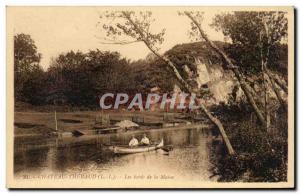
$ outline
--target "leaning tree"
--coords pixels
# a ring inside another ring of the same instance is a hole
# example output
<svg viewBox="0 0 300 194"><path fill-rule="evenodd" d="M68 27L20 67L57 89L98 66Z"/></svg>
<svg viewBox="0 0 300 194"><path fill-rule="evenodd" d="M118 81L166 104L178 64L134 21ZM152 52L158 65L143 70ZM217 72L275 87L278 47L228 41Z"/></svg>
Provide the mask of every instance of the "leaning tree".
<svg viewBox="0 0 300 194"><path fill-rule="evenodd" d="M265 89L265 108L267 108L267 88L266 86L268 81L278 100L284 109L287 109L287 104L281 94L280 90L287 94L287 85L284 80L280 79L279 76L271 72L270 69L277 70L277 72L280 65L279 62L280 53L283 48L282 43L284 43L287 36L287 31L288 21L285 12L279 11L234 11L236 12L223 13L216 15L213 22L213 26L219 31L221 31L225 36L230 38L232 42L231 47L232 47L231 52L232 57L239 63L239 67L247 74L262 74L263 85Z"/></svg>
<svg viewBox="0 0 300 194"><path fill-rule="evenodd" d="M221 134L227 148L229 154L231 155L236 154L227 136L223 126L219 119L214 116L210 113L202 102L201 97L199 94L197 87L192 87L182 76L179 72L176 66L168 57L164 55L159 53L159 45L163 43L164 39L165 29L157 33L153 33L150 28L152 23L155 21L152 17L152 12L148 11L140 12L137 13L133 11L107 11L100 16L101 22L99 22L103 28L106 32L106 36L101 43L106 44L117 44L124 45L138 42L142 42L152 53L166 64L172 70L174 75L180 84L181 85L181 89L190 93L196 93L197 95L196 103L205 114L211 122L215 124L218 128Z"/></svg>
<svg viewBox="0 0 300 194"><path fill-rule="evenodd" d="M219 54L223 59L225 63L227 69L231 70L234 74L238 81L246 97L263 127L265 130L267 127L267 123L263 114L259 108L254 98L254 93L253 93L251 88L246 81L245 77L240 70L234 63L232 59L221 49L212 41L208 38L207 34L206 34L201 25L203 18L203 13L198 11L194 12L190 11L186 11L182 13L179 13L179 15L184 15L188 17L191 21L191 25L192 35L197 36L200 38L205 40L213 50Z"/></svg>

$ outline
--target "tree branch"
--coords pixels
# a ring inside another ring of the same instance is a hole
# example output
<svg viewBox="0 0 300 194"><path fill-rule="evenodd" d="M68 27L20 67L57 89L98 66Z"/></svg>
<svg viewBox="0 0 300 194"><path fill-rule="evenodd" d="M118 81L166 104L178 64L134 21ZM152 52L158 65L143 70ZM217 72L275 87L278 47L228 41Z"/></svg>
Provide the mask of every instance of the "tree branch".
<svg viewBox="0 0 300 194"><path fill-rule="evenodd" d="M259 120L266 130L267 124L263 115L256 104L253 97L251 93L248 85L245 81L245 79L238 69L233 64L230 58L220 49L211 41L209 40L207 36L203 30L201 26L196 20L189 12L185 11L185 15L195 24L201 35L201 36L210 46L214 50L224 59L226 63L228 68L232 70L239 82L241 87L245 94L248 100L255 112Z"/></svg>
<svg viewBox="0 0 300 194"><path fill-rule="evenodd" d="M193 89L182 77L174 64L165 56L161 55L152 48L150 43L147 37L145 37L142 31L136 23L131 19L130 14L126 12L122 12L128 21L133 25L134 29L139 34L141 39L152 53L153 53L171 67L176 77L184 88L184 90L189 91L187 92L193 93ZM197 99L196 102L200 107L200 108L206 115L210 120L213 123L217 126L222 136L228 151L229 155L233 155L236 153L235 152L227 136L223 126L219 119L218 119L211 114L206 108L200 100L201 99Z"/></svg>
<svg viewBox="0 0 300 194"><path fill-rule="evenodd" d="M98 43L103 44L119 45L126 45L134 43L140 42L142 41L135 41L121 42L104 42L98 41Z"/></svg>

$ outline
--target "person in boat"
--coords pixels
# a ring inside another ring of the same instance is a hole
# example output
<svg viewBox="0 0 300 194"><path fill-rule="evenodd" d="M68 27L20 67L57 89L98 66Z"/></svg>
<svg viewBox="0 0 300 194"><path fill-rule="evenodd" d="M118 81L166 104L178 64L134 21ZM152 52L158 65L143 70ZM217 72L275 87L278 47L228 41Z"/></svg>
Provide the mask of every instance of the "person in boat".
<svg viewBox="0 0 300 194"><path fill-rule="evenodd" d="M129 143L129 146L132 147L138 146L139 144L138 140L136 139L134 135L133 134L132 138Z"/></svg>
<svg viewBox="0 0 300 194"><path fill-rule="evenodd" d="M141 145L149 145L150 144L150 140L149 139L146 135L145 133L143 136L143 137L140 142Z"/></svg>

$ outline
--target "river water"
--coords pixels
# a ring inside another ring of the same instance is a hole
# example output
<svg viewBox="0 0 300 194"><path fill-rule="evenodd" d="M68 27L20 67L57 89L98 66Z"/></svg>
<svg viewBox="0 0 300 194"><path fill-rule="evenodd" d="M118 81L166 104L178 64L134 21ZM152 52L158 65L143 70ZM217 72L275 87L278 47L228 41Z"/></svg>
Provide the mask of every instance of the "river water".
<svg viewBox="0 0 300 194"><path fill-rule="evenodd" d="M182 129L178 130L153 130L146 133L150 140L158 142L162 137L166 145L172 145L173 149L168 155L160 150L150 152L119 156L116 156L107 149L107 144L124 144L128 143L131 137L131 133L100 135L96 137L74 137L55 139L41 140L41 138L33 139L24 138L15 139L14 160L14 172L16 178L26 175L60 174L62 173L67 175L74 173L88 174L90 173L111 176L129 176L150 175L164 176L171 178L186 180L215 181L216 178L209 178L212 174L210 169L214 166L211 163L211 157L215 154L212 144L212 136L209 129ZM145 132L139 132L134 134L139 140ZM25 146L31 144L37 145L34 149Z"/></svg>

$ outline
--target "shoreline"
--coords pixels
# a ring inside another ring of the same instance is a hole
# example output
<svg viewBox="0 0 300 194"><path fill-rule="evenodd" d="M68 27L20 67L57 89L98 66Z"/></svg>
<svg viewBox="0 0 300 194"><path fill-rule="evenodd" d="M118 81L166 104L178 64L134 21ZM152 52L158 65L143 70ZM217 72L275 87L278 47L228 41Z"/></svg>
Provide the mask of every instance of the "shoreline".
<svg viewBox="0 0 300 194"><path fill-rule="evenodd" d="M38 135L33 136L29 134L27 135L18 135L13 138L15 142L18 138L22 139L23 138L27 138L31 137L33 138L44 137L44 140L48 142L47 143L42 145L28 144L28 142L24 144L14 144L20 147L16 148L15 147L15 151L31 150L35 149L39 149L49 147L57 147L57 148L69 146L73 146L83 142L91 140L95 140L96 141L91 143L94 144L105 145L105 143L103 144L99 142L99 138L108 137L116 135L127 135L145 132L162 131L180 130L189 129L208 129L212 126L211 125L198 123L198 124L181 125L172 127L157 128L147 129L139 129L130 131L113 133L103 134L83 135L78 137L72 136L58 137L60 136L46 138L48 137L36 134Z"/></svg>

